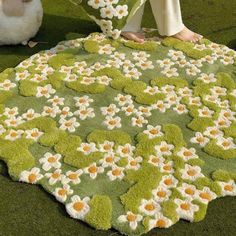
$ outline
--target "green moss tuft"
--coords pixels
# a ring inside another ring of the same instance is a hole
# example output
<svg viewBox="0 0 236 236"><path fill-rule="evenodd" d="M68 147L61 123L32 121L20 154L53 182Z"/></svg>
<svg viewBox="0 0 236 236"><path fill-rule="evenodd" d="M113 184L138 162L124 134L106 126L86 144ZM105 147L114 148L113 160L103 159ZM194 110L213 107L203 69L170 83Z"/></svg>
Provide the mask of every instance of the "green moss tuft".
<svg viewBox="0 0 236 236"><path fill-rule="evenodd" d="M104 143L106 140L115 142L117 144L122 145L133 142L132 141L131 138L126 132L122 131L115 130L111 131L100 130L96 130L92 132L87 136L87 137L88 142L93 142L98 144L100 143Z"/></svg>
<svg viewBox="0 0 236 236"><path fill-rule="evenodd" d="M216 180L217 181L222 181L227 182L233 179L235 182L236 180L236 172L231 172L220 169L221 170L217 170L212 173L212 179Z"/></svg>
<svg viewBox="0 0 236 236"><path fill-rule="evenodd" d="M99 45L96 41L92 40L87 40L83 43L85 44L83 45L85 50L90 53L98 53L99 49Z"/></svg>
<svg viewBox="0 0 236 236"><path fill-rule="evenodd" d="M127 47L138 50L151 51L156 51L158 49L158 45L157 42L153 41L147 41L143 43L139 43L132 41L123 42L125 43L123 44Z"/></svg>
<svg viewBox="0 0 236 236"><path fill-rule="evenodd" d="M111 228L112 210L112 204L110 198L106 195L94 195L92 199L89 203L91 209L90 210L88 214L86 215L85 220L86 222L95 228L101 230L107 230Z"/></svg>
<svg viewBox="0 0 236 236"><path fill-rule="evenodd" d="M150 199L152 195L151 192L158 184L160 180L162 175L155 166L151 165L147 163L143 163L142 168L137 171L131 171L127 172L126 180L130 181L131 182L135 182L135 184L129 189L127 193L124 194L120 197L123 205L124 205L127 212L129 210L135 213L138 213L138 209L141 199Z"/></svg>

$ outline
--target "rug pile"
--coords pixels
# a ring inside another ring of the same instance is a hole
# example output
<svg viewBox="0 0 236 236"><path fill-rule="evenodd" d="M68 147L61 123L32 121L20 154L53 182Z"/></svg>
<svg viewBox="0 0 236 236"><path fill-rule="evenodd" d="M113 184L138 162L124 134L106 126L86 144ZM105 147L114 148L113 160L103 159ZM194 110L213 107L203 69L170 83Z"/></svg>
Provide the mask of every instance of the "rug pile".
<svg viewBox="0 0 236 236"><path fill-rule="evenodd" d="M155 228L167 228L182 219L192 222L197 222L204 219L209 202L219 197L228 196L236 196L236 104L236 52L225 46L203 39L197 45L169 37L162 39L155 36L156 31L148 30L149 41L140 44L120 38L113 40L100 33L94 33L85 38L63 41L53 48L34 55L21 63L15 68L10 68L0 73L0 159L6 162L12 178L17 181L40 185L62 203L70 216L83 221L95 228L106 230L112 227L126 235L141 235Z"/></svg>

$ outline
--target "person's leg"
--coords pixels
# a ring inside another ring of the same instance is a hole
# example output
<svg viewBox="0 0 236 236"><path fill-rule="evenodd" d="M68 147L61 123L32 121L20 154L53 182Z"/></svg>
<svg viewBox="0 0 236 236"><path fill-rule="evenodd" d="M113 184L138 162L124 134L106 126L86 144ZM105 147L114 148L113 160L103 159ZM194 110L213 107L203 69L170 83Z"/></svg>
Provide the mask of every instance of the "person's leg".
<svg viewBox="0 0 236 236"><path fill-rule="evenodd" d="M202 36L193 32L186 27L183 23L182 18L181 9L179 0L150 0L151 5L152 9L157 25L160 35L167 36L172 36L184 41L190 41L195 42L199 40Z"/></svg>
<svg viewBox="0 0 236 236"><path fill-rule="evenodd" d="M135 14L128 22L122 30L122 34L121 35L127 39L134 40L132 41L140 42L140 43L144 42L144 34L140 32L141 28L141 24L144 11L145 4L143 4L136 12Z"/></svg>

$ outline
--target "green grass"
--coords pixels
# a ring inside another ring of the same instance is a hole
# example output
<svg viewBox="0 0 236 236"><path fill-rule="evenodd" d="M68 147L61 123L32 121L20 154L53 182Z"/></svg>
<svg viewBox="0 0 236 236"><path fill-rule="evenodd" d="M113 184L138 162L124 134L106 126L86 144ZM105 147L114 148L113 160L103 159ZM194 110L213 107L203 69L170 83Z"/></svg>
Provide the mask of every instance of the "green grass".
<svg viewBox="0 0 236 236"><path fill-rule="evenodd" d="M8 177L6 166L0 161L0 236L19 235L25 236L46 235L52 236L57 235L73 235L90 236L94 235L103 236L120 235L115 231L111 230L107 231L95 231L85 224L70 218L66 212L62 204L55 201L53 196L46 193L38 186L32 186L20 183L14 182ZM32 49L21 46L9 47L0 47L0 71L6 68L15 66L24 59L37 52L43 49L50 48L60 41L65 39L66 35L71 32L75 32L79 34L83 37L94 31L99 30L97 26L87 18L83 11L79 7L71 5L68 0L43 0L45 14L44 21L39 33L35 39L37 41L43 42ZM236 2L227 0L182 0L182 5L184 21L190 28L204 35L208 38L216 42L226 44L236 49L236 9ZM201 222L192 224L181 221L169 229L165 230L154 230L148 233L147 236L163 235L167 236L190 235L209 235L228 236L235 235L236 202L235 198L225 197L227 198L217 199L211 203L207 212L207 217ZM155 26L147 5L144 23L145 26Z"/></svg>

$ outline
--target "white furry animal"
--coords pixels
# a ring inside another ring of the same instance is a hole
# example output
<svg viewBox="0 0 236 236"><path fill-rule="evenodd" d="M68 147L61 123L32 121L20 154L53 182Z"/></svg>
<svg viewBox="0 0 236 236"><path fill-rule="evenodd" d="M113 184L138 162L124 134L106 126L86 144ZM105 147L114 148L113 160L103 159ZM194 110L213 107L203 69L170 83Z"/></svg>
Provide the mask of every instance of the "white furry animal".
<svg viewBox="0 0 236 236"><path fill-rule="evenodd" d="M35 36L39 29L42 23L43 14L43 10L42 5L40 0L0 0L0 45L11 45L20 44L20 43L24 44L29 41L29 39Z"/></svg>

